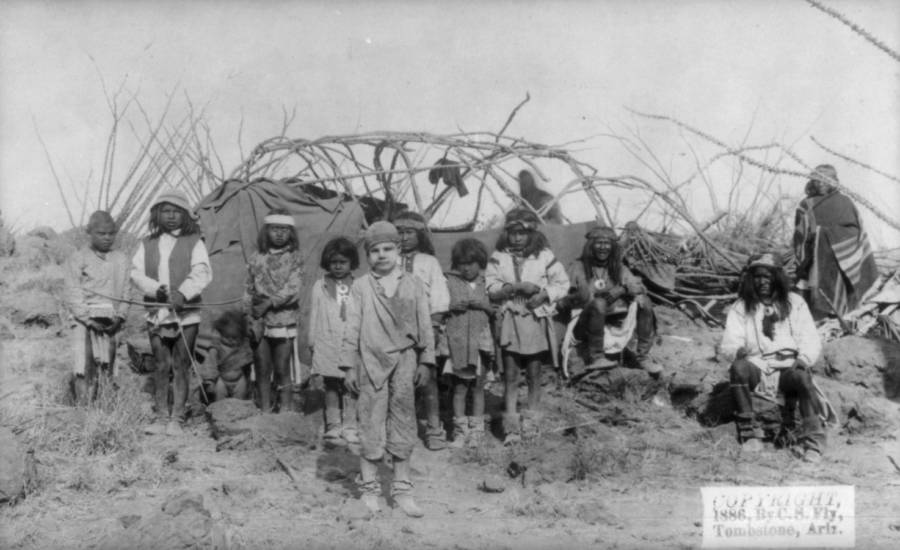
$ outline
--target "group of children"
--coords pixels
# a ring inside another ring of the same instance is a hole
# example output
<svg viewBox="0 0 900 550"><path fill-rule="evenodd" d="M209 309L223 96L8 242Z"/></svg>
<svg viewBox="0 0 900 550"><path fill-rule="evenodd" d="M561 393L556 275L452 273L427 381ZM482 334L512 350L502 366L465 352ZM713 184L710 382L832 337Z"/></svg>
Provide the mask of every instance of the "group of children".
<svg viewBox="0 0 900 550"><path fill-rule="evenodd" d="M341 236L326 243L319 264L325 274L312 284L309 323L299 323L299 298L305 282L294 219L285 211L271 211L265 218L256 253L250 258L243 311L226 311L213 322L218 337L204 362L215 367L215 379L209 387L214 396L248 398L252 363L260 407L265 411L291 409L291 357L298 328L307 330L312 360L312 372L325 392L325 440L360 445L362 502L373 512L379 510L377 464L388 453L395 475L390 489L396 505L411 517L423 514L412 498L408 461L417 440L415 394L419 387L427 417L426 446L437 450L447 445L438 408L438 379L443 373L453 386L453 427L450 445L479 444L484 436L484 387L499 350L505 385L505 442L513 442L537 429L533 421L541 399L541 365L556 356L550 321L557 301L569 292L569 279L538 228L539 220L531 210L516 209L509 212L493 254L478 239L461 239L452 248L450 272L442 272L422 216L406 211L391 222L375 222L364 231L364 246L369 269L365 275L353 277L360 263L355 243ZM120 252L111 250L117 228L106 212L94 213L87 228L92 245L70 261L70 304L81 329L78 336L88 349L77 378L83 399L89 400L99 371L110 372L115 356L114 338L125 317L127 277L143 293L148 333L156 364L155 402L161 429L170 434L181 433L192 369L198 369L193 350L200 320L200 293L213 280L208 255L186 196L175 190L163 191L150 210L149 236L141 241L129 267ZM520 419L517 400L520 370L525 370L528 388L527 406Z"/></svg>

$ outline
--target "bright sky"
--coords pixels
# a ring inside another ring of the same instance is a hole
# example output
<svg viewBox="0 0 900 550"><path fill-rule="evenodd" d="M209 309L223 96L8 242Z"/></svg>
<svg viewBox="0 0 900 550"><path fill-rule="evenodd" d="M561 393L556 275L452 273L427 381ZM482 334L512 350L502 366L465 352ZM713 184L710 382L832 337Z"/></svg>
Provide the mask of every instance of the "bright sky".
<svg viewBox="0 0 900 550"><path fill-rule="evenodd" d="M87 1L8 1L0 5L0 205L6 223L23 229L42 224L65 228L68 222L34 127L38 126L65 185L98 178L111 121L98 74L113 88L124 80L152 114L160 111L167 91L184 89L197 105L205 103L217 146L228 170L239 162L238 128L243 115L243 150L281 131L282 106L298 108L290 136L305 137L376 130L499 130L512 107L529 91L532 97L508 132L540 143L560 143L598 134L636 128L675 174L689 174L693 160L682 136L671 125L632 118L625 107L673 116L737 146L749 132L748 143L783 142L810 164L833 162L842 181L900 222L900 184L826 154L808 136L884 171L900 177L900 64L843 25L800 0L537 2L323 2L244 2ZM884 1L827 2L897 51L900 47L900 2ZM609 139L596 138L577 153L609 175L631 173L647 177L647 171ZM899 245L900 236L866 212L864 219L878 249ZM562 206L570 218L585 219L592 214L571 200ZM804 181L786 179L783 190L800 198ZM550 191L566 182L550 180Z"/></svg>

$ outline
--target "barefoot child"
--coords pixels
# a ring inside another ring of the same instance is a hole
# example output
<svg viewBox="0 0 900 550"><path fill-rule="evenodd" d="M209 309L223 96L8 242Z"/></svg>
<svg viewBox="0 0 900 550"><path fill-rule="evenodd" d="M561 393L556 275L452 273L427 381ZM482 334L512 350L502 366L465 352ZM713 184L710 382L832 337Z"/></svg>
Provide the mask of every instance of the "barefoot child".
<svg viewBox="0 0 900 550"><path fill-rule="evenodd" d="M155 390L156 411L162 421L168 420L165 430L169 435L180 435L185 417L193 352L201 316L198 309L189 307L200 302L201 291L213 280L207 250L202 240L196 218L192 213L187 197L180 191L171 189L161 192L151 207L149 223L149 237L142 240L132 260L131 280L143 292L145 302L157 302L159 306L148 307L147 320L149 336L156 363ZM173 402L170 412L168 401L170 375L172 379Z"/></svg>
<svg viewBox="0 0 900 550"><path fill-rule="evenodd" d="M523 413L526 434L533 435L536 431L536 415L541 395L541 372L542 360L549 351L555 364L556 359L552 351L555 343L551 321L555 302L566 295L569 287L568 275L549 248L546 238L537 228L539 221L534 212L519 208L507 213L504 230L499 237L485 273L487 289L493 301L500 303L499 344L502 351L505 382L505 413L504 420L505 444L521 440L522 428L517 410L517 399L520 368L525 368L528 387L527 409Z"/></svg>
<svg viewBox="0 0 900 550"><path fill-rule="evenodd" d="M494 311L486 292L483 271L486 267L488 256L487 249L481 241L473 238L459 240L453 247L451 257L453 271L447 273L450 302L445 331L449 353L449 357L444 366L444 373L450 375L453 381L453 415L454 431L451 446L459 448L464 445L478 446L484 437L484 387L487 370L493 357L493 342L489 324ZM471 417L465 414L467 394L471 393L472 402Z"/></svg>
<svg viewBox="0 0 900 550"><path fill-rule="evenodd" d="M416 441L416 422L414 402L414 385L421 386L434 364L434 343L427 298L421 281L398 267L399 235L393 224L381 221L372 224L365 232L365 245L371 271L354 282L348 303L346 324L338 364L345 373L345 383L350 391L359 394L358 406L361 443L361 500L371 513L380 512L378 497L380 489L376 468L386 452L392 456L394 476L391 486L391 494L396 505L411 518L424 515L413 499L409 460Z"/></svg>
<svg viewBox="0 0 900 550"><path fill-rule="evenodd" d="M356 246L349 239L338 237L328 242L323 249L320 265L327 273L314 283L311 293L311 304L308 340L312 354L311 375L322 377L325 394L325 442L358 444L356 397L344 388L344 374L339 368L339 355L342 336L347 317L347 304L353 279L352 271L359 267L359 258Z"/></svg>
<svg viewBox="0 0 900 550"><path fill-rule="evenodd" d="M66 262L66 304L77 325L73 334L77 351L75 359L75 388L76 400L79 405L86 405L96 397L99 383L98 372L108 377L112 375L116 351L116 335L122 326L127 314L127 304L125 300L128 288L128 261L122 252L112 249L117 233L117 227L110 214L104 211L96 211L90 216L87 231L90 241L89 246L76 251Z"/></svg>
<svg viewBox="0 0 900 550"><path fill-rule="evenodd" d="M418 277L424 285L430 308L433 329L437 338L442 328L441 322L448 309L449 297L446 280L439 262L434 255L434 248L427 232L424 217L417 213L407 211L399 214L393 221L400 235L400 264L404 271ZM439 406L438 377L436 372L430 372L427 380L421 393L425 403L427 422L425 445L429 450L439 450L446 447L446 437L440 421Z"/></svg>
<svg viewBox="0 0 900 550"><path fill-rule="evenodd" d="M257 386L262 412L272 412L273 406L271 394L274 374L274 383L278 396L279 412L291 411L292 390L290 366L299 313L299 299L302 283L302 259L298 251L299 242L293 217L285 209L272 209L266 217L258 238L258 251L249 260L249 274L246 289L251 303L250 307Z"/></svg>
<svg viewBox="0 0 900 550"><path fill-rule="evenodd" d="M247 324L246 319L242 312L233 310L225 312L212 323L216 336L205 361L206 370L214 370L213 389L216 401L231 397L244 400L249 398L249 384L248 376L253 360L253 355L247 340Z"/></svg>

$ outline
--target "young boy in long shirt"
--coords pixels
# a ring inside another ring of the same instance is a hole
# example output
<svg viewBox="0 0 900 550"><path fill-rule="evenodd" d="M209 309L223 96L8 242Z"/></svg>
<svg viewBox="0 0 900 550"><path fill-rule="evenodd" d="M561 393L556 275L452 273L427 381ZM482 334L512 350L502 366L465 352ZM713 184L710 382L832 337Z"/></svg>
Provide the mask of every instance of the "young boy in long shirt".
<svg viewBox="0 0 900 550"><path fill-rule="evenodd" d="M396 505L412 518L424 515L413 499L409 460L415 445L417 433L414 400L414 386L426 382L435 363L434 342L427 297L421 281L398 267L399 235L395 227L387 222L376 222L366 230L365 245L371 272L354 281L348 301L347 317L339 360L348 390L359 394L358 406L361 447L361 500L371 513L378 513L380 486L377 476L377 468L386 451L392 458L394 477L391 486L391 495Z"/></svg>

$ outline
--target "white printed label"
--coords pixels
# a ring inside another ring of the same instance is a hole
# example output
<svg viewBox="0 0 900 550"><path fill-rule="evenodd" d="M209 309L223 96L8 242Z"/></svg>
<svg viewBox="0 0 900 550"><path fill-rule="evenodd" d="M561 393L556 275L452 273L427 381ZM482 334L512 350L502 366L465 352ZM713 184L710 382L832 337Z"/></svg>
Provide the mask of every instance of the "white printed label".
<svg viewBox="0 0 900 550"><path fill-rule="evenodd" d="M855 543L855 494L853 486L796 486L788 487L701 487L703 503L703 534L702 547L707 548L768 548L853 547Z"/></svg>

